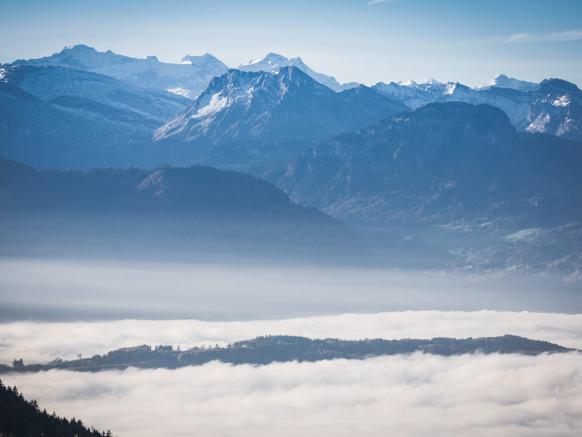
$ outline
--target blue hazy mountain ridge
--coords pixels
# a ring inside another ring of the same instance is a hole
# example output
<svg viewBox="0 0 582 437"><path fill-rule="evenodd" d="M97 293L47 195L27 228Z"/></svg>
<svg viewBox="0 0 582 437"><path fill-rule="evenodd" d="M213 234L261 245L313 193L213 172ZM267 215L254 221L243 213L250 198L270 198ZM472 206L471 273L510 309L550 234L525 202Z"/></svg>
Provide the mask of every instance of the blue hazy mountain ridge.
<svg viewBox="0 0 582 437"><path fill-rule="evenodd" d="M68 361L58 360L45 364L20 364L15 367L0 364L0 373L13 372L34 372L58 369L91 372L131 368L165 368L172 369L203 364L216 361L237 365L244 364L265 365L277 362L313 362L336 359L367 359L373 357L420 353L444 356L471 354L513 354L534 355L571 352L573 350L548 342L511 335L492 337L458 339L448 338L383 340L383 339L349 340L331 339L313 339L296 336L274 335L236 342L224 347L199 348L197 347L186 350L175 349L171 346L158 346L154 348L147 345L124 348L88 358Z"/></svg>
<svg viewBox="0 0 582 437"><path fill-rule="evenodd" d="M151 132L169 118L185 110L190 103L188 99L165 92L149 90L133 86L104 75L74 69L58 67L15 66L3 68L3 78L0 82L0 156L44 168L88 168L108 165L125 166L135 162L136 157L151 140Z"/></svg>
<svg viewBox="0 0 582 437"><path fill-rule="evenodd" d="M253 165L257 162L287 160L318 141L359 128L406 109L404 105L365 87L359 87L337 93L315 81L295 67L286 67L275 73L250 73L233 70L213 80L206 91L190 106L191 100L162 91L155 91L133 86L104 75L65 67L19 65L3 68L3 78L0 83L1 139L0 156L43 168L85 168L140 166L153 167L168 163L186 165L197 163L238 166Z"/></svg>
<svg viewBox="0 0 582 437"><path fill-rule="evenodd" d="M154 56L149 56L141 59L116 54L110 51L101 52L91 47L81 44L70 47L66 47L62 51L49 56L37 59L15 61L12 65L58 66L93 72L109 76L136 86L158 90L168 90L186 97L194 98L204 90L212 78L223 74L229 69L226 65L209 53L199 56L186 55L179 64L161 62Z"/></svg>
<svg viewBox="0 0 582 437"><path fill-rule="evenodd" d="M310 150L278 173L269 176L297 202L318 207L334 216L360 226L369 226L401 231L402 236L424 234L425 241L437 240L451 251L484 267L523 268L545 270L549 265L578 275L582 261L582 228L579 221L582 216L582 144L548 135L520 133L511 124L503 111L488 105L475 105L455 102L429 104L409 113L401 114L355 133L341 135Z"/></svg>
<svg viewBox="0 0 582 437"><path fill-rule="evenodd" d="M378 83L372 88L413 109L429 103L455 101L477 104L490 104L504 110L517 129L531 132L552 134L575 140L582 140L582 93L574 84L558 79L548 79L538 84L509 77L505 75L499 75L486 85L478 88L472 88L457 82L442 83L434 80L422 83ZM80 43L45 58L15 61L12 65L47 65L86 70L110 76L130 84L161 90L168 90L194 99L205 90L212 79L227 72L228 67L210 54L199 56L185 56L180 64L162 63L154 55L141 59L116 54L110 51L101 52ZM347 89L358 85L341 86L331 77L313 71L299 58L290 59L270 52L265 58L240 66L240 70L276 73L282 68L293 66L301 70L319 83L338 91Z"/></svg>
<svg viewBox="0 0 582 437"><path fill-rule="evenodd" d="M320 211L292 203L287 195L269 183L248 175L201 166L182 168L163 167L153 170L127 169L123 170L105 169L88 172L70 171L39 171L12 161L0 160L0 239L3 253L64 252L98 251L115 247L116 254L124 250L152 251L157 255L165 251L183 250L191 254L209 255L208 249L224 250L234 256L247 248L259 258L261 250L286 248L285 254L312 248L319 252L325 252L327 246L341 245L354 249L356 242L353 234L340 223Z"/></svg>
<svg viewBox="0 0 582 437"><path fill-rule="evenodd" d="M527 82L501 75L495 78L490 85L475 89L456 82L443 83L435 82L401 84L392 82L388 84L378 83L373 88L379 92L399 99L413 109L435 102L462 102L476 104L488 104L502 109L516 128L521 131L550 134L578 141L582 141L582 92L575 84L559 79L547 79L537 84Z"/></svg>
<svg viewBox="0 0 582 437"><path fill-rule="evenodd" d="M408 109L405 105L364 86L357 87L337 93L322 85L294 66L280 68L274 73L231 70L224 75L213 79L208 87L187 111L156 130L155 135L158 150L174 149L174 159L182 154L177 163L199 159L220 165L231 164L239 165L246 162L288 159L315 143L341 133L359 129L374 122Z"/></svg>
<svg viewBox="0 0 582 437"><path fill-rule="evenodd" d="M109 50L102 52L84 44L79 44L74 46L66 47L59 52L42 58L25 60L15 60L12 65L58 66L100 73L137 86L161 90L165 90L194 99L206 89L211 79L223 75L229 68L224 63L211 54L207 53L198 56L188 55L184 56L180 63L169 63L159 61L156 56L148 56L144 58L137 58L117 54ZM305 64L301 58L288 58L278 54L268 53L265 57L240 66L238 69L244 71L262 71L274 73L282 67L295 66L320 83L336 91L340 91L357 86L355 83L341 84L333 77L315 71Z"/></svg>
<svg viewBox="0 0 582 437"><path fill-rule="evenodd" d="M486 216L488 212L497 217L518 216L526 223L539 225L578 219L581 215L582 145L547 135L518 133L501 110L488 105L474 105L463 103L437 103L424 106L412 112L400 114L355 133L345 134L316 146L288 167L278 183L298 201L336 212L351 213L347 208L357 199L384 199L378 205L387 221L424 221L429 217L434 221Z"/></svg>

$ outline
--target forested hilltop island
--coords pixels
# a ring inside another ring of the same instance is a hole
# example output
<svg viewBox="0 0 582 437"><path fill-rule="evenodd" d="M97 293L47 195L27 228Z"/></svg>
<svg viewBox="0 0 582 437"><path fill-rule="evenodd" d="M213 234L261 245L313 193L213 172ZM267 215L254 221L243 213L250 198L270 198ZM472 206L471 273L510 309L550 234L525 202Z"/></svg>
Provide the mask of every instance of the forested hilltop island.
<svg viewBox="0 0 582 437"><path fill-rule="evenodd" d="M15 360L12 366L0 365L0 372L33 372L57 369L94 372L132 367L143 368L162 368L173 369L182 367L200 365L213 361L234 364L264 365L276 362L312 362L335 359L363 359L373 357L417 353L415 352L445 356L468 354L513 354L536 355L547 353L569 352L574 350L551 343L510 335L495 337L456 339L450 338L384 340L380 339L352 340L326 339L312 339L296 336L278 336L258 337L254 339L236 342L223 347L195 347L184 351L168 346L157 346L153 348L148 345L124 348L88 358L66 361L58 359L46 364L33 364L27 365L21 360Z"/></svg>
<svg viewBox="0 0 582 437"><path fill-rule="evenodd" d="M112 435L110 431L104 432L97 431L93 428L89 429L79 420L74 418L70 420L57 416L54 412L50 414L45 410L41 410L35 400L26 400L16 387L7 387L0 380L0 437L38 437L42 436L49 437L106 437Z"/></svg>

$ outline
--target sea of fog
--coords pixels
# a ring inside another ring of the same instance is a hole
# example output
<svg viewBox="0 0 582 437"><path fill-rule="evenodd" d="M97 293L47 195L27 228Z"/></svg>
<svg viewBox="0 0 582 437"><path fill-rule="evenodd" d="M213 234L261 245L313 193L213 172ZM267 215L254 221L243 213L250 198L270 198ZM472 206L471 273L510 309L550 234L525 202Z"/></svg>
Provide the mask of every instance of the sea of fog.
<svg viewBox="0 0 582 437"><path fill-rule="evenodd" d="M345 339L384 338L480 337L513 334L582 349L582 296L580 284L546 276L498 275L287 265L150 262L0 258L0 362L7 363L21 357L28 363L89 356L128 346L169 344L182 347L218 345L269 334L299 335L314 338L332 337ZM380 436L459 435L484 436L569 436L582 435L582 352L533 356L517 355L467 355L448 357L420 354L370 358L363 360L329 360L312 363L276 363L264 366L230 365L216 362L179 369L134 369L90 373L62 371L1 375L4 384L16 385L27 398L37 400L40 406L63 416L81 418L86 425L110 430L118 437L179 436L299 436Z"/></svg>
<svg viewBox="0 0 582 437"><path fill-rule="evenodd" d="M518 355L469 355L446 357L418 354L357 360L331 360L314 363L277 363L265 366L229 365L215 362L176 370L129 370L92 373L52 371L42 373L5 375L5 383L17 385L25 395L38 400L42 408L72 417L81 417L85 424L110 429L119 437L198 436L427 436L580 436L582 428L582 353L533 356Z"/></svg>

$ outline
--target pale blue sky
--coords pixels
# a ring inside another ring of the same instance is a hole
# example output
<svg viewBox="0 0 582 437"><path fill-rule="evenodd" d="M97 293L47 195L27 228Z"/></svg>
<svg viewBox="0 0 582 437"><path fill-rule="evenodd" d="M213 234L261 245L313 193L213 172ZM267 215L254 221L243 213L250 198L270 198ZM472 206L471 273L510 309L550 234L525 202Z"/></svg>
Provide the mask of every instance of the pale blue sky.
<svg viewBox="0 0 582 437"><path fill-rule="evenodd" d="M441 80L457 80L471 84L480 84L499 72L535 81L548 77L560 77L582 85L582 0L393 0L381 1L355 0L295 0L291 1L243 0L84 0L0 0L0 62L9 62L17 58L40 57L60 50L63 46L82 43L132 56L156 55L163 61L177 61L185 54L212 53L232 67L272 51L289 56L299 56L315 70L334 75L341 81L357 81L371 84L380 81L435 78Z"/></svg>

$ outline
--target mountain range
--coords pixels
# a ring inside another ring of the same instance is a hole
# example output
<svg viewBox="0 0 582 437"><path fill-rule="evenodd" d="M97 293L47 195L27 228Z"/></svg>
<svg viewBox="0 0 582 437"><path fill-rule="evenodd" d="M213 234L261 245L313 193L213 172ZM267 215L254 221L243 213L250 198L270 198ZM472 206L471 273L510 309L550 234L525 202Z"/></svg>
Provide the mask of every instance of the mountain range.
<svg viewBox="0 0 582 437"><path fill-rule="evenodd" d="M180 64L163 63L152 57L141 59L100 51L84 45L76 45L44 58L17 61L0 67L0 109L2 116L0 156L42 167L65 168L70 167L87 168L103 166L155 166L167 163L186 165L201 163L245 169L288 160L303 152L310 146L345 132L354 131L400 112L416 109L430 103L460 102L491 105L502 109L519 131L549 134L577 141L582 140L582 92L575 85L559 79L549 79L537 84L500 75L483 87L473 88L455 82L443 83L432 80L422 83L379 83L370 88L358 84L340 85L334 78L313 71L299 58L288 58L273 53L232 70L211 55L186 56Z"/></svg>
<svg viewBox="0 0 582 437"><path fill-rule="evenodd" d="M144 144L150 144L152 132L163 123L171 114L176 115L187 109L190 100L170 93L137 87L100 74L74 69L52 66L19 65L2 69L2 79L0 83L0 157L13 159L44 168L88 168L111 165L130 165L138 152L142 154Z"/></svg>
<svg viewBox="0 0 582 437"><path fill-rule="evenodd" d="M15 60L12 65L56 66L75 69L102 74L136 86L158 90L164 90L193 99L202 93L213 78L225 73L230 69L224 63L209 53L197 56L189 55L184 56L180 63L160 62L156 56L148 56L144 58L137 58L117 54L109 50L104 52L99 51L92 47L82 44L66 47L61 51L42 58L25 60ZM263 58L239 66L240 71L248 71L257 72L261 71L273 73L284 67L293 66L298 68L320 83L336 91L347 89L358 85L354 83L342 85L333 77L316 72L309 67L299 58L293 58L289 59L281 55L270 53Z"/></svg>
<svg viewBox="0 0 582 437"><path fill-rule="evenodd" d="M429 104L411 112L398 115L355 133L345 134L318 145L290 163L283 171L273 173L270 178L297 202L315 206L344 221L366 227L388 229L404 238L412 236L440 246L461 257L464 268L477 265L481 268L505 269L549 266L578 275L582 264L582 194L582 144L547 135L520 133L511 124L504 112L491 106L452 102Z"/></svg>
<svg viewBox="0 0 582 437"><path fill-rule="evenodd" d="M278 183L299 202L317 205L340 215L356 216L361 212L354 202L356 198L370 204L374 198L379 220L411 222L416 219L437 221L439 213L446 213L444 220L472 219L478 217L487 220L492 216L519 215L524 225L537 226L557 221L574 220L582 215L582 196L578 188L582 186L582 149L581 144L550 136L518 133L504 112L489 105L473 105L458 102L429 104L414 111L397 115L355 133L344 134L316 146L289 165ZM365 212L375 218L368 207Z"/></svg>
<svg viewBox="0 0 582 437"><path fill-rule="evenodd" d="M212 80L209 86L187 111L156 130L154 136L155 142L163 142L157 147L172 148L177 142L181 147L183 157L176 163L181 164L198 159L210 159L219 165L248 162L255 163L271 158L280 161L290 158L310 145L341 133L359 129L373 122L406 110L406 106L363 85L340 92L335 92L317 82L297 67L289 66L280 68L273 73L231 70L224 75Z"/></svg>
<svg viewBox="0 0 582 437"><path fill-rule="evenodd" d="M161 62L154 56L149 56L145 58L135 58L116 54L111 51L101 52L91 47L81 44L65 48L61 51L50 56L37 59L15 61L12 65L55 66L92 72L108 76L135 86L157 90L164 90L190 98L194 98L204 90L212 78L223 74L228 70L227 66L215 57L207 53L200 56L185 55L180 63L167 63Z"/></svg>
<svg viewBox="0 0 582 437"><path fill-rule="evenodd" d="M461 102L475 104L487 104L499 108L505 112L514 126L519 130L534 133L544 133L579 141L582 141L582 92L576 85L560 79L547 79L538 84L522 81L499 74L487 87L472 88L456 82L443 83L432 81L421 83L378 83L373 88L384 94L400 100L413 110L430 103L441 102Z"/></svg>
<svg viewBox="0 0 582 437"><path fill-rule="evenodd" d="M455 82L381 82L371 87L355 84L341 85L333 78L313 71L300 60L270 53L263 59L230 69L210 55L185 58L181 64L164 64L153 58L137 59L76 45L49 57L0 65L0 158L15 160L40 169L75 169L140 167L165 172L163 165L188 166L201 164L244 172L263 178L285 191L294 202L318 209L357 228L391 233L388 239L373 237L374 243L394 247L413 241L446 251L463 268L469 265L491 268L544 270L549 267L582 278L582 235L581 162L582 92L576 85L557 78L534 83L500 75L477 89ZM130 173L136 178L146 179L148 170ZM133 188L142 182L131 179Z"/></svg>

